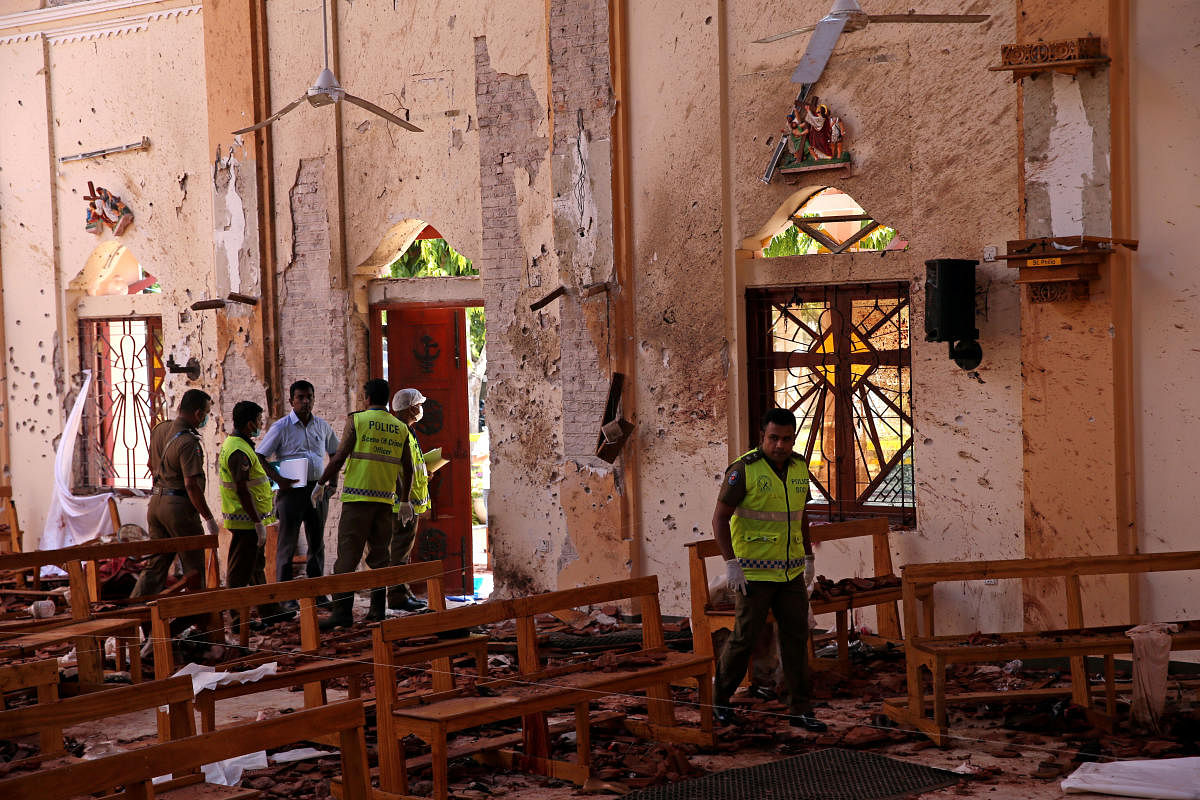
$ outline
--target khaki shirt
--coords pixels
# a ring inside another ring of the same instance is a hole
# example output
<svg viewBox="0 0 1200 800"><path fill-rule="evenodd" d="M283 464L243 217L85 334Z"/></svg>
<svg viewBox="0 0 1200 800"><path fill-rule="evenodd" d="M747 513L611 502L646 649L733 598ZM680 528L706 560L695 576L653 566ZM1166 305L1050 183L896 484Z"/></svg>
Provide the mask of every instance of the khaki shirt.
<svg viewBox="0 0 1200 800"><path fill-rule="evenodd" d="M167 489L184 490L184 478L198 476L204 481L204 461L200 437L196 430L178 419L163 421L152 430L149 452L150 466L155 485Z"/></svg>

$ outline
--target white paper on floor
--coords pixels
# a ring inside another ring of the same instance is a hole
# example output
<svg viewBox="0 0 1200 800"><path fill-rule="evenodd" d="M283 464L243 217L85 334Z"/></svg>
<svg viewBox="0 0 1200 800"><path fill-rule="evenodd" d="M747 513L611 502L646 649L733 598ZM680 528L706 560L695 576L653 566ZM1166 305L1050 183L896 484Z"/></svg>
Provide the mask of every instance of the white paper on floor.
<svg viewBox="0 0 1200 800"><path fill-rule="evenodd" d="M1108 763L1084 763L1061 783L1061 788L1068 793L1090 792L1160 800L1200 800L1200 757L1131 761Z"/></svg>
<svg viewBox="0 0 1200 800"><path fill-rule="evenodd" d="M267 755L265 751L258 752L239 756L215 763L203 765L202 769L206 783L232 786L238 785L244 770L265 769L268 765Z"/></svg>
<svg viewBox="0 0 1200 800"><path fill-rule="evenodd" d="M277 753L270 755L269 760L274 763L287 763L309 759L337 755L339 751L326 751L320 750L310 747L305 747Z"/></svg>

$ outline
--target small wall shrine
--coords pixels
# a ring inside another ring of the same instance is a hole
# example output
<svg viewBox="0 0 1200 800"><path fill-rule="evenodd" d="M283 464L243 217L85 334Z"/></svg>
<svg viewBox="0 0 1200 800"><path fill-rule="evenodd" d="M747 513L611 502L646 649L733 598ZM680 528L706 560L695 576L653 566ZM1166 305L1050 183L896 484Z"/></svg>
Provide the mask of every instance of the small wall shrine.
<svg viewBox="0 0 1200 800"><path fill-rule="evenodd" d="M768 184L775 173L791 174L847 167L852 159L847 146L847 131L841 119L816 95L802 96L796 100L786 118L786 124L763 178Z"/></svg>
<svg viewBox="0 0 1200 800"><path fill-rule="evenodd" d="M98 236L106 225L115 235L120 236L134 222L134 214L121 200L118 196L101 187L94 187L93 182L88 181L88 194L83 197L89 202L86 214L86 230Z"/></svg>

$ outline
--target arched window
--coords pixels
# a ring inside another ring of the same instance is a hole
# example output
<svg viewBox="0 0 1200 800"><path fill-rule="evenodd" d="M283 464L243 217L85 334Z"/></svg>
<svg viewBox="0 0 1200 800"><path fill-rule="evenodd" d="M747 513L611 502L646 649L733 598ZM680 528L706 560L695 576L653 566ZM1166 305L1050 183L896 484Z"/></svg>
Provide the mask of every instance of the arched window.
<svg viewBox="0 0 1200 800"><path fill-rule="evenodd" d="M897 239L897 231L874 219L848 194L836 188L825 187L809 193L791 210L787 211L781 226L767 232L758 241L762 256L767 257L891 250L903 250L908 243Z"/></svg>

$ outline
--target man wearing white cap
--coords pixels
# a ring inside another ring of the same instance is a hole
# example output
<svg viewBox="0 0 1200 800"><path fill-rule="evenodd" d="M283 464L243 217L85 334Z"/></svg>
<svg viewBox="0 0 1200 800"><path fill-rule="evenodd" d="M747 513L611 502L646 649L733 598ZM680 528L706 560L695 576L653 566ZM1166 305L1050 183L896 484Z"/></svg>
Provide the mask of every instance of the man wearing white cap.
<svg viewBox="0 0 1200 800"><path fill-rule="evenodd" d="M414 545L420 516L431 508L428 473L421 449L416 437L414 425L422 419L425 397L416 388L406 388L397 392L392 399L392 412L411 430L408 439L411 455L412 473L409 499L414 513L410 521L402 522L398 516L393 527L393 533L390 545L389 566L407 564ZM388 587L388 607L393 610L417 611L427 607L427 603L415 597L406 583Z"/></svg>

